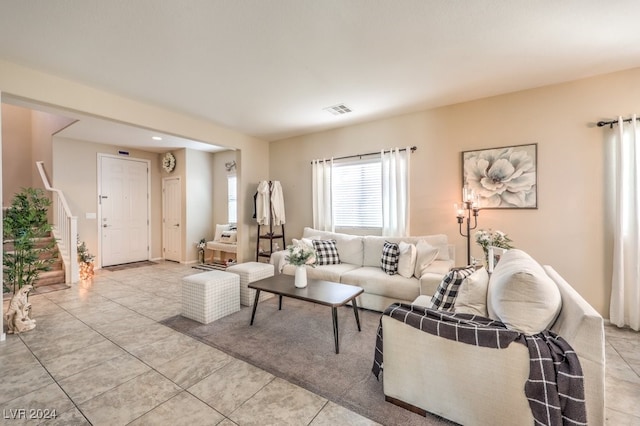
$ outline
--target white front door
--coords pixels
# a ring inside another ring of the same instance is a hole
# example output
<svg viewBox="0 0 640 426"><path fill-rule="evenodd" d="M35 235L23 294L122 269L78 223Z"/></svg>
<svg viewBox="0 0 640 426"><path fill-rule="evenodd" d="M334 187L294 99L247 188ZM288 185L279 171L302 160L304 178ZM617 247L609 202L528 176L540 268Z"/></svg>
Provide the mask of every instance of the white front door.
<svg viewBox="0 0 640 426"><path fill-rule="evenodd" d="M180 177L173 178L163 178L163 246L164 260L181 261L181 210L182 202Z"/></svg>
<svg viewBox="0 0 640 426"><path fill-rule="evenodd" d="M99 199L101 247L101 266L108 266L145 260L149 260L149 162L145 160L99 155Z"/></svg>

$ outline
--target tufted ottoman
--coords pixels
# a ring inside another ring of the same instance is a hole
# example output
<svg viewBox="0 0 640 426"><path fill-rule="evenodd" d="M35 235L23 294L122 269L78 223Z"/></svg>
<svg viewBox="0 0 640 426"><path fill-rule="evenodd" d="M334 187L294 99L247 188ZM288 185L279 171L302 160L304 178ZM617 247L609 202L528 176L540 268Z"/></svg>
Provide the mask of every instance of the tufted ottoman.
<svg viewBox="0 0 640 426"><path fill-rule="evenodd" d="M239 275L221 271L211 271L187 276L182 279L182 315L193 320L206 324L240 310L240 302Z"/></svg>
<svg viewBox="0 0 640 426"><path fill-rule="evenodd" d="M240 304L247 306L253 306L256 290L247 288L248 284L274 275L274 265L258 262L247 262L231 266L226 269L227 272L238 274L240 278ZM266 292L261 292L259 302L268 299L274 296L273 294Z"/></svg>

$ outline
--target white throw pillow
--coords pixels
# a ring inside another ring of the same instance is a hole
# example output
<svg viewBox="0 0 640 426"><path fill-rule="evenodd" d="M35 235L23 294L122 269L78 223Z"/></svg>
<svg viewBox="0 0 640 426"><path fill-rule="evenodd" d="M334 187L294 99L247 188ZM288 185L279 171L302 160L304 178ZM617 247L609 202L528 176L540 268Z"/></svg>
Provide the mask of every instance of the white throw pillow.
<svg viewBox="0 0 640 426"><path fill-rule="evenodd" d="M416 278L420 278L423 274L426 269L431 265L438 255L439 249L431 245L427 242L421 239L416 245L416 258L415 269L414 274Z"/></svg>
<svg viewBox="0 0 640 426"><path fill-rule="evenodd" d="M299 240L297 239L292 239L292 244L296 246L305 246L311 249L314 249L312 241L312 239L304 238L303 238Z"/></svg>
<svg viewBox="0 0 640 426"><path fill-rule="evenodd" d="M493 272L489 281L487 304L489 318L501 320L510 329L529 335L536 334L552 326L562 306L561 294L557 286L540 265L526 253L520 250L512 249L504 253Z"/></svg>
<svg viewBox="0 0 640 426"><path fill-rule="evenodd" d="M474 272L473 274L463 280L458 290L457 298L455 299L454 312L459 313L465 313L487 317L487 294L488 290L489 276L485 268L483 267Z"/></svg>
<svg viewBox="0 0 640 426"><path fill-rule="evenodd" d="M220 238L220 242L222 243L226 243L233 244L237 243L237 231L236 231L226 230L228 231L223 231Z"/></svg>
<svg viewBox="0 0 640 426"><path fill-rule="evenodd" d="M230 229L230 225L228 224L218 224L217 223L215 232L214 241L215 241L219 242L224 231L228 231Z"/></svg>
<svg viewBox="0 0 640 426"><path fill-rule="evenodd" d="M411 278L414 274L417 255L416 245L406 243L401 241L398 245L399 249L398 274L406 278Z"/></svg>

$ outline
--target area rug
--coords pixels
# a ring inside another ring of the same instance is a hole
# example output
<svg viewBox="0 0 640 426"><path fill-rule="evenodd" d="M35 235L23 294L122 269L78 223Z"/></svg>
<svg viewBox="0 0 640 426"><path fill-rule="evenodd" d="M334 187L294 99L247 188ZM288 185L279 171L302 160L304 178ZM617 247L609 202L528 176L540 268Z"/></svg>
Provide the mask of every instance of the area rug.
<svg viewBox="0 0 640 426"><path fill-rule="evenodd" d="M283 309L279 312L276 297L259 303L253 327L249 326L252 308L244 307L238 312L205 325L178 315L161 322L166 325L288 381L315 393L383 425L448 425L452 423L434 415L420 416L385 401L382 383L383 377L379 382L371 373L377 328L382 314L360 309L361 333L357 329L352 307L338 308L340 354L335 354L331 312L329 307L287 298L283 298Z"/></svg>
<svg viewBox="0 0 640 426"><path fill-rule="evenodd" d="M158 264L158 263L150 261L141 261L137 262L134 262L116 265L104 267L102 268L103 270L112 271L117 271L135 268L146 266L153 266Z"/></svg>
<svg viewBox="0 0 640 426"><path fill-rule="evenodd" d="M200 270L209 271L216 270L225 271L226 269L226 265L222 264L214 263L202 263L204 264L199 264L192 266L192 268Z"/></svg>

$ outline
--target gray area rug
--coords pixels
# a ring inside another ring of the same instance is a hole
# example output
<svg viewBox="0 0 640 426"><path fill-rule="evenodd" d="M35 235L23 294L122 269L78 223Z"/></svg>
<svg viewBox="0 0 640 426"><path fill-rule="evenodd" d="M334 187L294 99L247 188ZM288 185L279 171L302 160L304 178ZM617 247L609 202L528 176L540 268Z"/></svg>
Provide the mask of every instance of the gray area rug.
<svg viewBox="0 0 640 426"><path fill-rule="evenodd" d="M359 310L362 332L358 332L352 307L338 308L340 354L335 354L331 314L331 308L288 298L283 298L283 309L278 311L277 296L259 303L254 324L250 327L251 308L242 306L241 311L205 325L178 315L164 320L163 324L293 383L384 425L449 425L453 423L428 413L426 418L386 402L383 391L382 379L378 382L371 372L373 361L376 335L381 313Z"/></svg>

